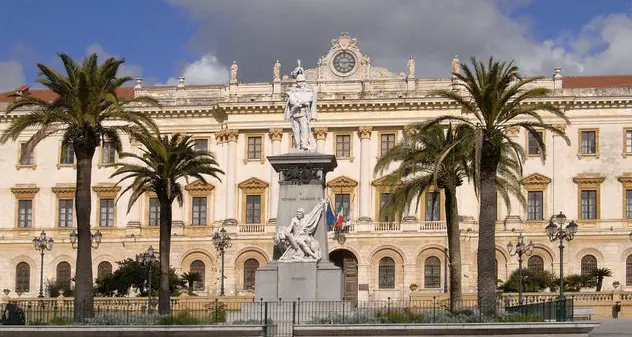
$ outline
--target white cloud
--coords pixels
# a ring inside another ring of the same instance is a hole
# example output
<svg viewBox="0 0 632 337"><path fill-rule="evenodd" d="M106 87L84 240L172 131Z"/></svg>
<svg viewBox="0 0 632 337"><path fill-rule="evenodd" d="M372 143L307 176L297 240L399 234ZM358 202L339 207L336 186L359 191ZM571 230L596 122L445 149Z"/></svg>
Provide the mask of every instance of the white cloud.
<svg viewBox="0 0 632 337"><path fill-rule="evenodd" d="M227 1L189 0L166 0L175 6L183 8L199 25L199 30L190 40L191 50L204 54L215 49L218 60L226 65L236 59L240 67L239 76L246 80L270 80L272 64L278 58L283 65L293 64L297 58L303 59L308 67L314 67L319 56L328 51L330 39L345 31L358 38L359 48L371 57L375 66L384 66L395 72L404 71L408 56L413 54L417 61L417 76L448 77L452 55L458 54L465 63L470 56L487 59L491 55L500 59L514 59L527 75L550 75L554 66L562 66L565 75L632 73L632 67L627 50L632 41L632 18L629 13L596 17L577 32L565 33L551 40L541 41L534 39L527 21L510 17L510 11L517 6L529 6L530 0L522 0L518 3L507 0L443 0L439 1L379 0L310 0L289 2L281 0L258 1L238 0ZM287 73L291 67L285 66L281 69Z"/></svg>
<svg viewBox="0 0 632 337"><path fill-rule="evenodd" d="M132 64L127 62L120 66L118 76L128 76L134 78L142 76L143 71L141 66L136 64ZM86 48L86 55L89 55L95 53L97 54L101 62L105 59L111 57L117 57L119 56L109 54L100 44L92 44Z"/></svg>
<svg viewBox="0 0 632 337"><path fill-rule="evenodd" d="M4 92L12 90L26 83L25 81L25 77L22 66L19 62L11 60L6 61L0 61L0 92Z"/></svg>
<svg viewBox="0 0 632 337"><path fill-rule="evenodd" d="M228 67L220 63L215 55L208 53L200 58L199 60L186 64L183 68L182 76L185 77L186 84L212 84L227 83L229 79L229 74ZM170 77L165 84L169 85L175 85L178 83L178 79L174 77Z"/></svg>

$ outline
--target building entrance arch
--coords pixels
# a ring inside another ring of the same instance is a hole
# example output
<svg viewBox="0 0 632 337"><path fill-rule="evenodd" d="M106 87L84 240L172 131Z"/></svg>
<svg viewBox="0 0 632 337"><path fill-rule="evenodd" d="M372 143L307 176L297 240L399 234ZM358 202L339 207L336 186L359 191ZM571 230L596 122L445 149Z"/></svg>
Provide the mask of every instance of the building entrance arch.
<svg viewBox="0 0 632 337"><path fill-rule="evenodd" d="M342 270L343 284L343 299L349 301L358 301L358 261L356 256L351 251L344 249L336 249L329 254L329 260Z"/></svg>

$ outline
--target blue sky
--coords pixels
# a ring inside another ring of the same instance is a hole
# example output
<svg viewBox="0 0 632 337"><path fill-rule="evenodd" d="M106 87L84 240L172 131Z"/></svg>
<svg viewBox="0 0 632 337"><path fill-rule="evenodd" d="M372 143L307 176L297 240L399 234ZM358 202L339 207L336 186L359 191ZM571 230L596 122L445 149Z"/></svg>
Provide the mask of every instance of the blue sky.
<svg viewBox="0 0 632 337"><path fill-rule="evenodd" d="M226 81L228 65L236 59L240 66L240 79L268 82L274 60L281 59L282 64L293 64L296 58L304 59L308 67L313 67L318 57L327 52L330 40L345 29L358 38L360 49L371 56L374 63L396 72L403 71L406 59L412 54L417 60L418 76L446 76L452 55L487 57L491 55L515 59L528 73L547 74L558 64L570 75L632 72L624 53L632 39L631 1L617 0L598 1L584 0L445 0L438 1L318 0L298 2L283 0L230 0L111 0L102 2L79 0L49 1L27 0L1 0L3 18L0 22L0 39L5 47L0 49L0 90L8 90L22 83L33 84L37 74L35 64L39 62L56 65L56 52L67 52L77 59L92 51L103 55L124 56L128 61L126 75L142 76L148 84L172 83L176 77L184 74L190 83L216 83ZM282 68L286 74L291 66Z"/></svg>

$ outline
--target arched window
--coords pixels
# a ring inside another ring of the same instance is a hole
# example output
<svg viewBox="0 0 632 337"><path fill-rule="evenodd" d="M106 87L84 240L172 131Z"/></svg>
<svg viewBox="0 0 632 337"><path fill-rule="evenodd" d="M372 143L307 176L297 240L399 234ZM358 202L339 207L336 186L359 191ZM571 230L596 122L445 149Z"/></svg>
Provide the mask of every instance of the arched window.
<svg viewBox="0 0 632 337"><path fill-rule="evenodd" d="M250 258L244 262L243 285L244 290L255 290L255 273L259 266L259 262L255 259Z"/></svg>
<svg viewBox="0 0 632 337"><path fill-rule="evenodd" d="M67 262L61 262L57 265L56 270L56 280L59 284L63 283L68 285L69 287L71 280L71 267L69 263Z"/></svg>
<svg viewBox="0 0 632 337"><path fill-rule="evenodd" d="M544 270L544 263L542 258L538 255L534 255L528 258L527 265L528 270L532 271L533 272L543 272Z"/></svg>
<svg viewBox="0 0 632 337"><path fill-rule="evenodd" d="M629 255L626 260L626 286L632 286L632 255Z"/></svg>
<svg viewBox="0 0 632 337"><path fill-rule="evenodd" d="M20 294L22 293L26 293L30 291L30 265L25 262L20 262L16 267L16 277L15 292Z"/></svg>
<svg viewBox="0 0 632 337"><path fill-rule="evenodd" d="M190 268L190 273L198 273L200 276L201 280L202 281L198 282L197 281L193 283L193 290L196 291L204 291L205 279L205 263L200 260L196 260L191 263Z"/></svg>
<svg viewBox="0 0 632 337"><path fill-rule="evenodd" d="M112 264L106 261L102 261L104 262L99 263L97 270L97 278L101 278L108 275L112 274Z"/></svg>
<svg viewBox="0 0 632 337"><path fill-rule="evenodd" d="M585 255L581 260L581 275L584 276L592 276L593 272L598 269L597 268L597 262L596 258L592 255Z"/></svg>
<svg viewBox="0 0 632 337"><path fill-rule="evenodd" d="M430 256L425 260L424 269L424 288L441 288L441 264L440 259L434 256Z"/></svg>
<svg viewBox="0 0 632 337"><path fill-rule="evenodd" d="M395 263L393 259L389 257L383 257L379 262L379 289L390 289L395 288Z"/></svg>

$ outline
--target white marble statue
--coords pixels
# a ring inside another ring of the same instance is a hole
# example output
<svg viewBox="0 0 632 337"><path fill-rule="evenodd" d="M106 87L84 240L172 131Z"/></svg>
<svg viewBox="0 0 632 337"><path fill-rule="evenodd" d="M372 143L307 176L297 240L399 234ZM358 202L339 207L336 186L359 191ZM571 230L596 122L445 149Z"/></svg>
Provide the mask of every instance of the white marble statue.
<svg viewBox="0 0 632 337"><path fill-rule="evenodd" d="M235 83L239 80L237 78L238 66L235 60L233 62L230 68L230 83Z"/></svg>
<svg viewBox="0 0 632 337"><path fill-rule="evenodd" d="M296 215L292 218L288 227L280 227L274 237L275 246L280 245L282 249L286 248L279 260L280 262L311 261L319 261L322 257L320 249L320 245L316 238L313 236L320 221L322 215L326 207L326 202L322 200L306 215L301 207L296 211Z"/></svg>
<svg viewBox="0 0 632 337"><path fill-rule="evenodd" d="M459 74L461 66L460 65L460 61L458 57L458 55L454 55L452 62L452 73L455 74Z"/></svg>
<svg viewBox="0 0 632 337"><path fill-rule="evenodd" d="M411 77L415 77L415 60L412 55L411 55L407 63L408 71L408 76Z"/></svg>
<svg viewBox="0 0 632 337"><path fill-rule="evenodd" d="M280 71L281 65L278 59L276 61L273 67L273 80L278 81L280 80Z"/></svg>
<svg viewBox="0 0 632 337"><path fill-rule="evenodd" d="M284 111L285 119L290 121L294 137L293 151L307 151L314 152L316 148L315 140L311 131L311 121L317 119L317 93L311 88L305 86L305 71L300 64L300 60L298 60L298 65L291 74L296 80L296 86L288 90L288 100Z"/></svg>

